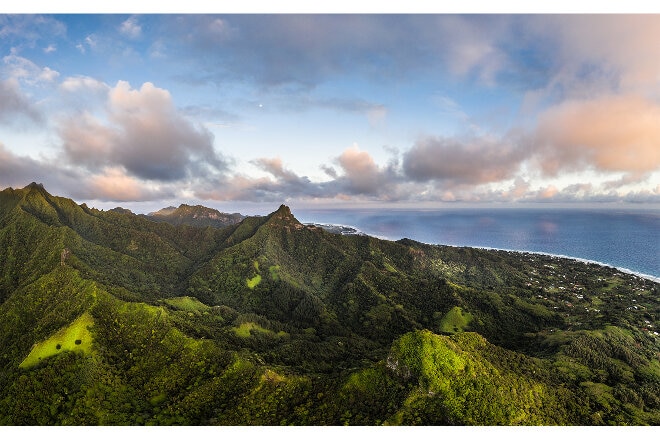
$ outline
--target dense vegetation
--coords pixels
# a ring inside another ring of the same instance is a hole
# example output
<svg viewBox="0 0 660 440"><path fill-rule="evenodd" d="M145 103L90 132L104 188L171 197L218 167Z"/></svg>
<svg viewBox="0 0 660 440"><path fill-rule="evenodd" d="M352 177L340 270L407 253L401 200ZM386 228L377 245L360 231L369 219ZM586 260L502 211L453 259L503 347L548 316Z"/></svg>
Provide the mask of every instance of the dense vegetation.
<svg viewBox="0 0 660 440"><path fill-rule="evenodd" d="M660 340L657 333L660 302L658 283L597 265L542 255L426 245L407 240L392 242L365 236L332 234L319 227L301 225L284 205L267 217L251 217L222 228L160 222L122 210L99 211L49 194L39 184L0 193L0 425L171 424L241 425L320 424L535 424L660 424Z"/></svg>

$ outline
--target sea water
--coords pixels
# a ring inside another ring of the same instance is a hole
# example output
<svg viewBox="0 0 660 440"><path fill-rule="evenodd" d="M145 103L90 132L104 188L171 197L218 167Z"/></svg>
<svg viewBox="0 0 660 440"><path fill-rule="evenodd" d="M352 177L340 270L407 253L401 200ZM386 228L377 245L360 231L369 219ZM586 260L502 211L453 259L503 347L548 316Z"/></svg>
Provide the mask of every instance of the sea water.
<svg viewBox="0 0 660 440"><path fill-rule="evenodd" d="M660 282L660 210L626 209L542 209L498 208L494 209L472 208L453 208L434 210L385 210L381 209L309 210L299 210L295 213L300 221L339 224L352 226L369 235L391 240L407 238L426 243L537 252L595 261L632 272L647 275Z"/></svg>

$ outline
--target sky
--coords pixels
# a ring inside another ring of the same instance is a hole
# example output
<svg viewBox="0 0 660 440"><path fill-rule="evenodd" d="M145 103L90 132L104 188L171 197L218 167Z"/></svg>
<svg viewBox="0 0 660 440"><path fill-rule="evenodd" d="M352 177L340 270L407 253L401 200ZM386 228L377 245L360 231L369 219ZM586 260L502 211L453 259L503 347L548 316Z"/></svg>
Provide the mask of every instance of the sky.
<svg viewBox="0 0 660 440"><path fill-rule="evenodd" d="M20 14L0 14L0 187L22 187L36 180L50 192L98 207L126 206L140 213L179 203L199 203L229 210L284 203L304 207L420 207L564 204L660 206L660 15L648 14L257 14Z"/></svg>

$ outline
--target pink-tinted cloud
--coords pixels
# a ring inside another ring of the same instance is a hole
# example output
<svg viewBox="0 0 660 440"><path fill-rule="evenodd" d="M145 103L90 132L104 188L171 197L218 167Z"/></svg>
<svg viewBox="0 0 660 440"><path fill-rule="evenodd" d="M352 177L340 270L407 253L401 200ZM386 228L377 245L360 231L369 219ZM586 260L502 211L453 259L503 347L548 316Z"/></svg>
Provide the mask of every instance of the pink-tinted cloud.
<svg viewBox="0 0 660 440"><path fill-rule="evenodd" d="M353 193L358 193L375 194L380 190L385 180L381 170L367 151L361 151L355 146L347 149L338 157L337 161L345 173L346 185L348 190Z"/></svg>
<svg viewBox="0 0 660 440"><path fill-rule="evenodd" d="M398 185L400 178L397 174L397 165L395 160L384 166L378 166L368 152L360 150L355 146L347 149L335 160L342 173L328 166L324 167L332 178L329 182L312 182L308 177L299 175L286 167L280 158L260 158L250 162L269 173L272 177L262 177L256 178L238 174L227 176L216 182L207 182L196 193L198 197L220 200L279 201L295 198L302 199L373 199L398 200L406 190Z"/></svg>
<svg viewBox="0 0 660 440"><path fill-rule="evenodd" d="M533 140L540 168L548 175L556 175L562 171L571 171L592 168L602 172L623 172L635 174L644 174L660 169L660 104L635 95L613 95L582 101L566 101L551 108L541 115Z"/></svg>
<svg viewBox="0 0 660 440"><path fill-rule="evenodd" d="M214 150L212 134L203 127L195 126L181 115L175 107L169 92L146 82L140 89L132 89L127 82L119 81L115 87L109 90L107 97L106 114L101 118L84 112L62 122L59 132L65 153L69 160L93 170L106 166L110 167L121 166L132 176L150 180L173 181L204 172L221 172L227 167L224 159Z"/></svg>
<svg viewBox="0 0 660 440"><path fill-rule="evenodd" d="M657 90L658 78L660 74L660 43L660 15L649 14L609 15L583 15L541 16L529 22L529 29L536 27L547 40L554 41L558 44L557 57L566 72L579 73L581 66L592 66L592 70L598 70L604 75L613 76L618 87L627 90Z"/></svg>
<svg viewBox="0 0 660 440"><path fill-rule="evenodd" d="M147 183L126 174L122 168L107 168L100 174L90 176L87 182L88 190L87 198L116 201L125 201L148 200L160 198L172 194L165 191L151 188Z"/></svg>

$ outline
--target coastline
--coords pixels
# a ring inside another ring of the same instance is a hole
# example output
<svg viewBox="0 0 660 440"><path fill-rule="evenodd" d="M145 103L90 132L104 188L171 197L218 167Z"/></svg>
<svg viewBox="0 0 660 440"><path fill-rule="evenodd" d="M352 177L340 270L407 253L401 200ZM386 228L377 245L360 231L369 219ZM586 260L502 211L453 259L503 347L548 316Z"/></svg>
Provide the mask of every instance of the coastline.
<svg viewBox="0 0 660 440"><path fill-rule="evenodd" d="M401 240L405 238L425 244L433 246L444 246L458 248L469 248L509 252L521 254L541 255L556 258L567 259L580 262L587 264L595 264L600 266L609 268L656 283L660 283L660 276L656 276L629 269L630 268L616 266L605 262L562 254L556 254L547 252L512 249L482 246L456 245L437 243L430 243L402 236ZM375 235L366 233L358 228L350 225L334 223L306 222L305 224L320 227L329 232L341 235L365 235L382 240L393 241L398 241L399 239L393 239L389 237ZM343 231L352 231L350 232L333 232L334 227Z"/></svg>
<svg viewBox="0 0 660 440"><path fill-rule="evenodd" d="M502 251L523 254L541 255L556 258L567 259L580 262L587 264L595 264L604 267L611 268L624 273L648 280L656 283L660 283L660 278L649 274L646 274L622 267L615 266L604 262L577 257L567 255L550 253L537 251L530 251L510 249L506 249L489 247L467 246L453 246L456 247L469 247L478 249ZM440 245L444 247L448 245Z"/></svg>

